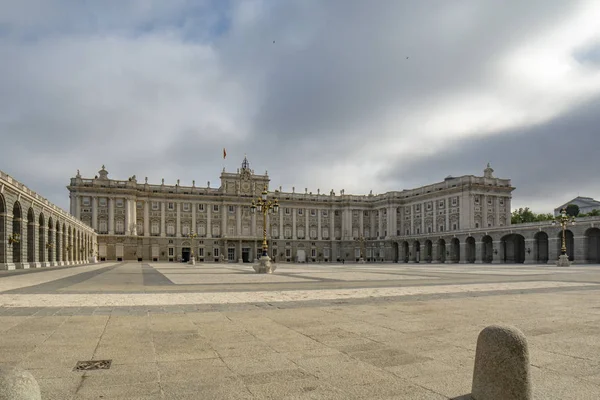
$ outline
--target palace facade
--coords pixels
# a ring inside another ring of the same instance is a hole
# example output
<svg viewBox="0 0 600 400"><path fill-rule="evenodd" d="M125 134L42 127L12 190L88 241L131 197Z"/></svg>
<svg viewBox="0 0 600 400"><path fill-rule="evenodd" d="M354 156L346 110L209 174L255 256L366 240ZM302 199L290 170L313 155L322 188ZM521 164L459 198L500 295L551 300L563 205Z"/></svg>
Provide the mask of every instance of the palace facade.
<svg viewBox="0 0 600 400"><path fill-rule="evenodd" d="M406 237L451 235L472 230L506 228L510 224L512 187L510 180L493 177L493 168L488 165L482 176L448 177L440 182L410 190L394 191L376 195L355 195L338 192L287 192L270 188L269 174L255 174L246 158L236 172L221 172L219 187L212 188L209 182L205 187L193 186L158 184L138 181L135 175L125 180L110 179L104 165L94 178L84 178L78 173L70 182L70 213L98 233L99 260L186 261L193 251L198 262L253 262L261 252L263 225L262 216L250 212L251 201L259 196L266 186L269 199L277 198L280 205L279 213L267 215L267 228L270 256L277 262L320 262L358 259L362 254L367 261L396 261L409 257L403 250L402 239Z"/></svg>

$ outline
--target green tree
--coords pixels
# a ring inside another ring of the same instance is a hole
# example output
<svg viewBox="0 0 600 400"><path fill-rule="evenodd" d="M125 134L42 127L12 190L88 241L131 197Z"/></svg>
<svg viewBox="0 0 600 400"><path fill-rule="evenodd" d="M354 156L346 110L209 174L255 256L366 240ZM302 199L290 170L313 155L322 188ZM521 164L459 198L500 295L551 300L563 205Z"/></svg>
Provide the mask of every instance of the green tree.
<svg viewBox="0 0 600 400"><path fill-rule="evenodd" d="M516 224L532 222L536 222L536 214L531 211L528 207L524 208L520 208L512 212L511 217L511 224Z"/></svg>
<svg viewBox="0 0 600 400"><path fill-rule="evenodd" d="M545 221L549 221L554 219L554 215L550 213L544 213L540 214L537 214L536 217L536 221L540 222Z"/></svg>
<svg viewBox="0 0 600 400"><path fill-rule="evenodd" d="M595 209L591 211L585 216L600 216L600 209Z"/></svg>
<svg viewBox="0 0 600 400"><path fill-rule="evenodd" d="M580 210L578 205L574 204L570 204L566 207L566 211L567 215L574 217L577 217L579 214Z"/></svg>

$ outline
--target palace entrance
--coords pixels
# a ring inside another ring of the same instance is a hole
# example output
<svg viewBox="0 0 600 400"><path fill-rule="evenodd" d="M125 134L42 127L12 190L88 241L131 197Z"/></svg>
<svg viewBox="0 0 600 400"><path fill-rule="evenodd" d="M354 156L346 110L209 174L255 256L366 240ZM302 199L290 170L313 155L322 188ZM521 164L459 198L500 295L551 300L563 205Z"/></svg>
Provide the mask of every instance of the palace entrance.
<svg viewBox="0 0 600 400"><path fill-rule="evenodd" d="M189 247L186 247L182 248L182 253L181 257L183 262L188 262L190 259L190 252L191 252Z"/></svg>
<svg viewBox="0 0 600 400"><path fill-rule="evenodd" d="M242 259L244 263L246 263L251 262L250 255L250 248L242 248Z"/></svg>

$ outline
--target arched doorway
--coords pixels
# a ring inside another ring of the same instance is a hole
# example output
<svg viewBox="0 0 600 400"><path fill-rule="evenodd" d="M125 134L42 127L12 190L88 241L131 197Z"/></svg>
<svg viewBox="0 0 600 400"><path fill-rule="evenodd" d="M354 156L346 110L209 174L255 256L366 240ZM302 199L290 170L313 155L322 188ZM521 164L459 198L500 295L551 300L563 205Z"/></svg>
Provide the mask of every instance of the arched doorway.
<svg viewBox="0 0 600 400"><path fill-rule="evenodd" d="M586 258L588 263L592 263L596 264L600 263L600 228L591 228L585 231Z"/></svg>
<svg viewBox="0 0 600 400"><path fill-rule="evenodd" d="M424 261L428 263L431 263L432 261L432 241L428 239L428 240L425 241L424 250Z"/></svg>
<svg viewBox="0 0 600 400"><path fill-rule="evenodd" d="M39 217L38 226L38 254L39 262L45 262L45 221L43 213L40 213Z"/></svg>
<svg viewBox="0 0 600 400"><path fill-rule="evenodd" d="M6 238L6 205L3 194L0 194L0 253L0 263L3 264L7 262L7 257L5 244L7 239Z"/></svg>
<svg viewBox="0 0 600 400"><path fill-rule="evenodd" d="M548 234L544 232L537 232L534 237L534 251L535 259L537 263L547 263L549 259Z"/></svg>
<svg viewBox="0 0 600 400"><path fill-rule="evenodd" d="M413 252L412 256L413 256L416 263L420 262L421 254L420 255L421 248L420 243L419 241L415 241L413 244Z"/></svg>
<svg viewBox="0 0 600 400"><path fill-rule="evenodd" d="M525 240L523 236L519 234L510 234L505 236L501 240L501 245L503 249L503 263L524 263L525 259Z"/></svg>
<svg viewBox="0 0 600 400"><path fill-rule="evenodd" d="M399 245L397 242L393 242L392 245L394 257L394 262L398 263L399 261ZM361 247L361 254L363 258L363 260L366 256L366 254L363 254L363 250Z"/></svg>
<svg viewBox="0 0 600 400"><path fill-rule="evenodd" d="M491 236L487 235L482 238L481 254L482 262L485 263L492 263L493 259L493 240Z"/></svg>
<svg viewBox="0 0 600 400"><path fill-rule="evenodd" d="M403 261L403 262L408 263L409 259L409 245L407 241L404 241L402 244L402 249L403 255L402 253Z"/></svg>
<svg viewBox="0 0 600 400"><path fill-rule="evenodd" d="M460 261L460 242L458 238L453 238L451 241L451 249L450 253L451 259L452 262L457 263Z"/></svg>
<svg viewBox="0 0 600 400"><path fill-rule="evenodd" d="M574 236L572 232L573 231L567 230L565 232L566 249L569 260L570 261L574 261ZM557 244L558 248L558 252L559 256L561 254L562 246L562 229L558 234L558 239Z"/></svg>
<svg viewBox="0 0 600 400"><path fill-rule="evenodd" d="M439 239L438 244L438 255L439 262L444 263L446 262L446 255L447 257L446 248L446 243L444 239Z"/></svg>
<svg viewBox="0 0 600 400"><path fill-rule="evenodd" d="M476 257L476 247L475 240L473 237L469 236L466 240L466 261L469 263L475 263Z"/></svg>

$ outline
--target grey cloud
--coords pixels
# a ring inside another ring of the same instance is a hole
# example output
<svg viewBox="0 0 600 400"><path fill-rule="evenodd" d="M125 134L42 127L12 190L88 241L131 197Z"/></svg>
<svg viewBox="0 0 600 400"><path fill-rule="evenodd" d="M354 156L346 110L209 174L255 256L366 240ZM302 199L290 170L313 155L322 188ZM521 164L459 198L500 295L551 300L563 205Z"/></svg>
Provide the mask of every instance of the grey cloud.
<svg viewBox="0 0 600 400"><path fill-rule="evenodd" d="M600 96L592 101L580 106L577 110L536 126L505 131L491 137L471 138L455 141L451 147L431 157L406 161L400 160L391 166L378 178L387 182L386 187L395 186L405 188L419 187L425 184L441 181L446 176L476 175L481 176L486 164L490 161L495 171L495 176L502 178L509 178L516 189L513 193L513 206L527 206L539 212L549 212L555 207L579 194L583 196L600 197L600 184L592 178L594 171L600 170L600 156L598 143L600 120Z"/></svg>

